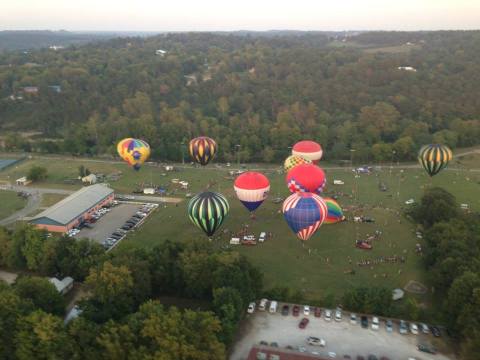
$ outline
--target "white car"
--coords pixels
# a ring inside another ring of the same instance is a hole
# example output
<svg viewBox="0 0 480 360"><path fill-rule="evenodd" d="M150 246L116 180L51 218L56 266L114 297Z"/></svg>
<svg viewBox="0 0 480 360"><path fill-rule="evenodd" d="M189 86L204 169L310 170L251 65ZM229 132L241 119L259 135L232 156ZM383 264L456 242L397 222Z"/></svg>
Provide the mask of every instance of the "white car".
<svg viewBox="0 0 480 360"><path fill-rule="evenodd" d="M264 298L260 300L259 308L257 308L261 311L265 311L266 309L268 300Z"/></svg>
<svg viewBox="0 0 480 360"><path fill-rule="evenodd" d="M431 333L430 332L429 328L425 323L421 323L423 324L420 324L420 326L422 333L427 334Z"/></svg>
<svg viewBox="0 0 480 360"><path fill-rule="evenodd" d="M307 338L307 343L310 345L314 346L318 346L325 347L326 345L326 341L323 339L316 337L311 336Z"/></svg>
<svg viewBox="0 0 480 360"><path fill-rule="evenodd" d="M324 315L325 313L325 320L327 321L331 321L331 310L326 309Z"/></svg>
<svg viewBox="0 0 480 360"><path fill-rule="evenodd" d="M247 313L252 314L254 312L255 308L255 302L251 302L248 307L247 312Z"/></svg>
<svg viewBox="0 0 480 360"><path fill-rule="evenodd" d="M328 357L333 359L336 358L336 353L334 352L328 352Z"/></svg>
<svg viewBox="0 0 480 360"><path fill-rule="evenodd" d="M379 321L378 317L373 317L372 320L372 324L371 326L372 330L376 330L375 331L379 330Z"/></svg>
<svg viewBox="0 0 480 360"><path fill-rule="evenodd" d="M356 314L352 313L350 316L350 323L354 325L358 324L357 323L357 319Z"/></svg>
<svg viewBox="0 0 480 360"><path fill-rule="evenodd" d="M410 199L406 201L405 202L406 205L410 205L414 203L415 202L414 199Z"/></svg>
<svg viewBox="0 0 480 360"><path fill-rule="evenodd" d="M310 312L310 307L307 305L304 306L304 311L303 311L305 316L309 316Z"/></svg>
<svg viewBox="0 0 480 360"><path fill-rule="evenodd" d="M339 322L342 321L342 311L339 309L338 308L335 312L335 321Z"/></svg>
<svg viewBox="0 0 480 360"><path fill-rule="evenodd" d="M417 335L418 335L418 327L415 323L411 323L410 326L410 330L412 334Z"/></svg>

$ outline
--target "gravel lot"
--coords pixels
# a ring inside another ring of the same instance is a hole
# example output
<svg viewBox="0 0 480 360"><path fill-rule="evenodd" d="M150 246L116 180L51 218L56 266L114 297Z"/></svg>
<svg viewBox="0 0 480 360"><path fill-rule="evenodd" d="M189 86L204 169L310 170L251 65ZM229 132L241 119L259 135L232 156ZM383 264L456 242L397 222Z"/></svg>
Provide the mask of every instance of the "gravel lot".
<svg viewBox="0 0 480 360"><path fill-rule="evenodd" d="M110 212L103 216L95 223L93 228L91 229L85 227L74 237L78 238L88 238L100 242L109 237L115 230L124 225L127 220L131 218L141 206L137 204L130 204L122 203L112 208Z"/></svg>
<svg viewBox="0 0 480 360"><path fill-rule="evenodd" d="M354 360L358 354L366 357L371 354L375 355L379 360L381 356L387 356L392 360L406 360L411 357L420 360L445 360L454 358L439 354L433 355L421 352L416 349L416 345L420 342L425 343L431 343L433 335L401 335L398 331L398 324L394 324L394 332L388 333L385 329L385 323L381 321L380 330L363 329L359 323L355 325L350 324L349 313L344 313L342 321L338 323L332 319L329 323L322 318L315 318L312 312L308 317L310 322L304 331L298 328L298 324L303 317L302 311L299 317L291 316L291 307L289 316L283 316L278 312L274 314L257 311L253 314L248 316L245 334L234 346L230 360L246 360L251 347L263 340L269 343L277 342L282 349L288 345L295 346L304 346L308 352L317 351L326 358L329 352L336 352L336 359L343 359L343 355L350 355ZM307 345L306 340L307 336L315 336L326 340L326 347L324 348ZM369 318L369 327L371 324L371 318ZM279 308L284 304L279 304Z"/></svg>

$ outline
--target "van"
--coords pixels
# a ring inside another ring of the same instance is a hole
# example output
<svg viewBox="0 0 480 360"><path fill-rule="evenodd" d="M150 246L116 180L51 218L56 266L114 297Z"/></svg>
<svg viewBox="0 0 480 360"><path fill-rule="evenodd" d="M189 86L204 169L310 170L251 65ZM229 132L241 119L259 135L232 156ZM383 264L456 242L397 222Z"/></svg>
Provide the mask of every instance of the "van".
<svg viewBox="0 0 480 360"><path fill-rule="evenodd" d="M265 311L266 309L267 304L268 300L264 298L262 299L261 300L259 306L259 310L261 311Z"/></svg>
<svg viewBox="0 0 480 360"><path fill-rule="evenodd" d="M271 313L275 313L277 310L277 301L271 301L269 311Z"/></svg>
<svg viewBox="0 0 480 360"><path fill-rule="evenodd" d="M265 240L266 234L265 232L261 232L259 236L259 240L257 241L261 242L264 242Z"/></svg>

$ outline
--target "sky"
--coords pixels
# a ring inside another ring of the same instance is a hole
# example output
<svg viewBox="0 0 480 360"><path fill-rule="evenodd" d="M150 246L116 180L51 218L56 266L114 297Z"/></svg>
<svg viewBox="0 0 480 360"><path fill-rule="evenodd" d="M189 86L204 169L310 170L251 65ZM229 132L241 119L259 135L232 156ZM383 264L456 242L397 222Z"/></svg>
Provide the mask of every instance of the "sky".
<svg viewBox="0 0 480 360"><path fill-rule="evenodd" d="M480 0L289 0L239 0L235 1L203 0L0 0L0 30L35 30L40 29L82 31L208 31L292 29L301 30L404 30L480 29Z"/></svg>

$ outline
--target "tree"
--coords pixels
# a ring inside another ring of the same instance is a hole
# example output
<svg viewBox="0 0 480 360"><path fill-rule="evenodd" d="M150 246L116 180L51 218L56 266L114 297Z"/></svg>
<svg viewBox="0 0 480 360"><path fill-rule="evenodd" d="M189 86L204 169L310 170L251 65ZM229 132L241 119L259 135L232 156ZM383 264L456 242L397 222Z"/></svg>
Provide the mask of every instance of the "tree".
<svg viewBox="0 0 480 360"><path fill-rule="evenodd" d="M244 313L245 305L239 292L237 289L229 287L224 287L213 290L213 299L212 306L222 325L222 334L221 339L223 343L230 344L237 329L239 321Z"/></svg>
<svg viewBox="0 0 480 360"><path fill-rule="evenodd" d="M388 289L380 287L360 287L347 291L342 298L342 304L347 308L354 311L365 313L371 313L381 315L387 315L391 313L392 309L392 300L391 291Z"/></svg>
<svg viewBox="0 0 480 360"><path fill-rule="evenodd" d="M427 228L438 222L447 221L457 216L458 212L455 198L452 194L441 188L435 187L427 189L422 197L420 204L413 209L412 214L417 222L421 223Z"/></svg>
<svg viewBox="0 0 480 360"><path fill-rule="evenodd" d="M45 278L26 276L22 276L17 279L14 288L16 293L23 299L27 299L31 301L35 307L39 308L45 312L57 315L63 315L65 310L65 301L62 295L58 292L56 288L49 280Z"/></svg>
<svg viewBox="0 0 480 360"><path fill-rule="evenodd" d="M27 178L32 181L41 181L46 179L48 175L48 172L46 168L41 166L32 166L29 170L27 174Z"/></svg>

